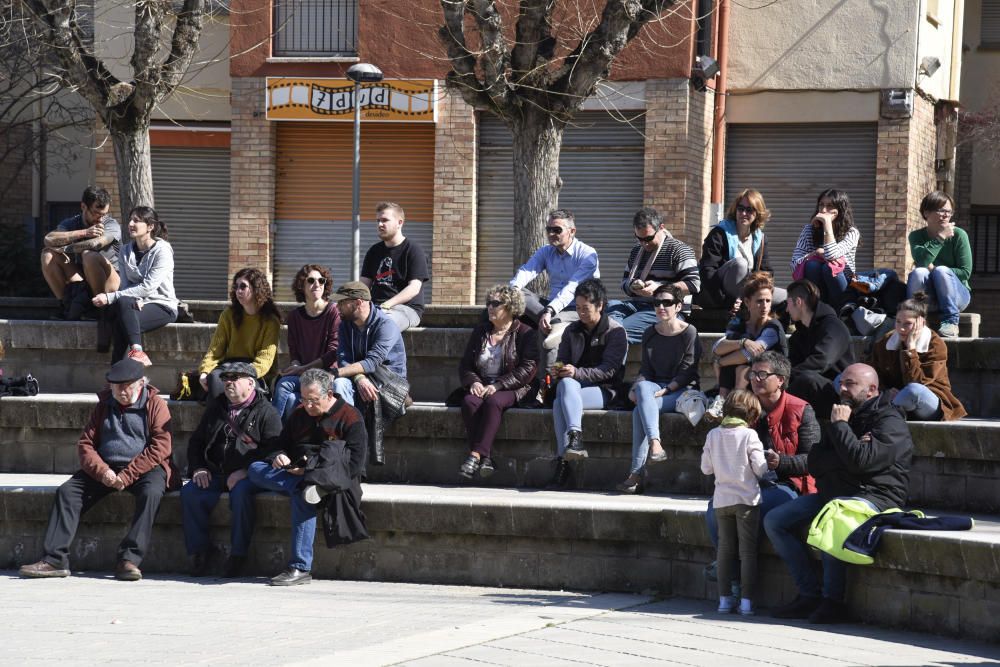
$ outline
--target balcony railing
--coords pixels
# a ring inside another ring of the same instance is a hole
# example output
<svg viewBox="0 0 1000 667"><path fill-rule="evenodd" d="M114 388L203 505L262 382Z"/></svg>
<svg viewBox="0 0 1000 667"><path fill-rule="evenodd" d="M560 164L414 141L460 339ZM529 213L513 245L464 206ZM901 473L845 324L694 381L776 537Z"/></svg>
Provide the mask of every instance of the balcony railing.
<svg viewBox="0 0 1000 667"><path fill-rule="evenodd" d="M274 0L274 18L273 55L280 57L348 57L356 55L358 15L358 0Z"/></svg>
<svg viewBox="0 0 1000 667"><path fill-rule="evenodd" d="M974 210L970 217L970 232L973 257L973 274L1000 274L1000 208L992 210Z"/></svg>

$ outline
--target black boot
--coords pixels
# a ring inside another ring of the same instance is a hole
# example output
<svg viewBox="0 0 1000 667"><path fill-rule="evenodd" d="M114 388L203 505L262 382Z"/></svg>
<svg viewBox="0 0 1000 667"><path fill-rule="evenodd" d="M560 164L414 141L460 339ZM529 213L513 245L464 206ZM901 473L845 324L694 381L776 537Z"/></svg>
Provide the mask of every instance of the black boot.
<svg viewBox="0 0 1000 667"><path fill-rule="evenodd" d="M563 456L569 460L587 458L588 453L583 444L581 431L575 430L570 430L567 434L567 448Z"/></svg>
<svg viewBox="0 0 1000 667"><path fill-rule="evenodd" d="M567 461L562 458L557 458L555 468L554 474L546 488L552 490L561 490L567 487L570 475L570 467Z"/></svg>

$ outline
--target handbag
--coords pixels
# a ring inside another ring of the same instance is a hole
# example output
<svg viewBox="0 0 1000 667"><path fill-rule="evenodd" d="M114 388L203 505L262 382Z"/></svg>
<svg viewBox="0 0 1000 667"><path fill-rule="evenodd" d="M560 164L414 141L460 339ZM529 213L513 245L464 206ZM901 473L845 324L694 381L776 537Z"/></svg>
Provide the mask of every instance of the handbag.
<svg viewBox="0 0 1000 667"><path fill-rule="evenodd" d="M405 403L409 394L410 386L406 380L383 364L376 367L374 371L369 377L378 389L381 400L381 417L391 421L405 414Z"/></svg>
<svg viewBox="0 0 1000 667"><path fill-rule="evenodd" d="M851 534L866 521L880 512L872 507L866 502L856 498L835 498L827 503L814 518L809 528L807 542L811 546L847 563L862 565L868 565L874 562L873 557L843 548L844 543ZM897 507L883 513L901 512Z"/></svg>
<svg viewBox="0 0 1000 667"><path fill-rule="evenodd" d="M200 382L200 373L196 370L188 372L183 371L179 373L177 385L175 390L171 396L171 399L177 401L202 401L205 397L206 393Z"/></svg>

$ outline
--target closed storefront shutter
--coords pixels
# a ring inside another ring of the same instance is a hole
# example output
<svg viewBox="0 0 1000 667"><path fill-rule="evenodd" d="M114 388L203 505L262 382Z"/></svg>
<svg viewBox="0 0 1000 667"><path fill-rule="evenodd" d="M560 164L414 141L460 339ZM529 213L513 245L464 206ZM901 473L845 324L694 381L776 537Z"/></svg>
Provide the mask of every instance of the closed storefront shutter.
<svg viewBox="0 0 1000 667"><path fill-rule="evenodd" d="M228 299L229 212L230 208L230 161L228 148L152 147L151 160L156 212L167 226L169 239L174 251L174 285L178 299Z"/></svg>
<svg viewBox="0 0 1000 667"><path fill-rule="evenodd" d="M291 283L298 269L306 263L315 263L329 267L337 286L350 279L352 222L353 123L283 122L278 124L278 148L276 198L275 266L274 291L279 299L292 299ZM361 132L361 231L360 256L362 260L368 247L378 241L375 225L375 207L379 201L393 201L403 207L407 218L402 233L422 245L430 265L432 237L435 128L433 124L399 123L364 123ZM425 285L425 302L430 302L430 285Z"/></svg>
<svg viewBox="0 0 1000 667"><path fill-rule="evenodd" d="M613 299L630 250L635 241L631 225L632 217L643 203L644 149L644 124L641 118L628 124L604 112L582 112L565 132L560 157L560 173L563 183L558 206L574 211L579 239L598 250L601 275ZM511 134L503 122L489 114L480 117L477 235L477 301L481 301L490 285L508 282L516 270L513 260L513 186Z"/></svg>
<svg viewBox="0 0 1000 667"><path fill-rule="evenodd" d="M770 258L777 284L784 285L791 281L790 263L793 250L803 226L809 221L815 209L816 198L823 189L834 188L845 191L851 199L855 224L862 235L855 259L857 271L873 269L873 253L877 133L876 124L859 123L855 124L735 124L729 125L726 150L726 210L737 193L748 187L760 191L772 216L765 229L768 238Z"/></svg>

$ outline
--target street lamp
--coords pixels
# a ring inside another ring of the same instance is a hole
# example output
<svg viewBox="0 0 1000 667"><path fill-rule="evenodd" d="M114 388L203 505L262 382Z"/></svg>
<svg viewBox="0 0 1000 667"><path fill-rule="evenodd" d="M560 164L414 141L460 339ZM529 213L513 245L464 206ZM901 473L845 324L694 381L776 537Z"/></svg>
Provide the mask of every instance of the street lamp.
<svg viewBox="0 0 1000 667"><path fill-rule="evenodd" d="M360 130L361 106L361 93L362 83L377 83L383 81L383 72L374 65L366 63L357 63L349 68L346 73L347 77L355 82L353 102L354 106L354 150L352 208L353 222L351 279L357 281L360 276Z"/></svg>

